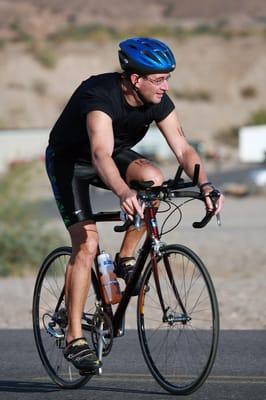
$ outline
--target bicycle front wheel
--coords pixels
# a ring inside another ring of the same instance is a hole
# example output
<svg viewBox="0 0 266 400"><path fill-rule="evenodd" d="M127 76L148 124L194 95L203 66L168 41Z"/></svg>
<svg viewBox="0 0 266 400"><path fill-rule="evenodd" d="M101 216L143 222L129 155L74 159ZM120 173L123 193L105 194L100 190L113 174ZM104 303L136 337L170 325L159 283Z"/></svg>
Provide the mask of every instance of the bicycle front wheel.
<svg viewBox="0 0 266 400"><path fill-rule="evenodd" d="M200 387L208 376L214 362L217 349L219 332L219 316L217 300L212 282L205 266L196 254L184 246L178 245L169 245L162 248L162 255L157 257L156 262L150 261L144 273L138 301L137 315L139 339L145 360L153 376L162 387L171 393L183 395L191 393Z"/></svg>
<svg viewBox="0 0 266 400"><path fill-rule="evenodd" d="M68 321L65 303L64 288L65 271L71 254L71 247L61 247L50 253L44 261L41 267L36 281L33 299L33 327L36 346L42 362L47 372L53 381L62 388L69 389L79 388L87 382L91 377L90 375L85 376L81 376L76 368L64 358L63 351L65 347L65 337ZM95 293L96 277L92 269L92 283L86 305L86 311L92 315L95 313Z"/></svg>

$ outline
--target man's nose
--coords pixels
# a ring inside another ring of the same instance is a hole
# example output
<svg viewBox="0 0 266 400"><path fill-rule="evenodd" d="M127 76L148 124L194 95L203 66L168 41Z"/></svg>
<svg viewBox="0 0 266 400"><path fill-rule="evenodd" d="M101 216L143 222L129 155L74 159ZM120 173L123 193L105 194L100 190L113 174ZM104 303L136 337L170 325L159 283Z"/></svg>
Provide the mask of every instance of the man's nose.
<svg viewBox="0 0 266 400"><path fill-rule="evenodd" d="M162 83L161 88L165 90L165 91L169 90L169 84L167 80L165 79Z"/></svg>

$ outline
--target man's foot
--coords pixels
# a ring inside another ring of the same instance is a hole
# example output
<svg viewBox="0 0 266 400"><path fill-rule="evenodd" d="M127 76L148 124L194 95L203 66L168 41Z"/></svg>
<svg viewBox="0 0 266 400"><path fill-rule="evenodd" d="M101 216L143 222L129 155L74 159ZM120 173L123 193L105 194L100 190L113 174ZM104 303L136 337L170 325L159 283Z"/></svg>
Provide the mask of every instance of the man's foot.
<svg viewBox="0 0 266 400"><path fill-rule="evenodd" d="M133 273L136 261L137 260L133 257L120 257L118 252L115 257L115 272L117 276L118 277L124 279L126 285L129 281ZM132 295L134 296L139 294L140 286L140 279L137 283L136 287L135 287Z"/></svg>
<svg viewBox="0 0 266 400"><path fill-rule="evenodd" d="M85 373L89 374L90 373L96 373L99 368L101 367L102 363L98 359L95 353L89 346L85 338L84 337L80 337L69 342L63 352L65 358L84 374Z"/></svg>

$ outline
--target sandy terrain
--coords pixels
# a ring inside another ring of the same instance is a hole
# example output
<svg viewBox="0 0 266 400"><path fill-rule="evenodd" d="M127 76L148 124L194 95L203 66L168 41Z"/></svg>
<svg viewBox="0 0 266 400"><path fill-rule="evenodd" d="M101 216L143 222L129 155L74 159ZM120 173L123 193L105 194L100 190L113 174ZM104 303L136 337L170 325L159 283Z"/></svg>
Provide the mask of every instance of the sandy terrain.
<svg viewBox="0 0 266 400"><path fill-rule="evenodd" d="M266 228L265 209L265 197L251 197L242 199L236 199L228 198L223 214L222 228L218 228L214 220L204 230L196 231L191 228L191 222L202 217L202 210L195 204L186 207L185 216L179 229L169 234L165 241L172 243L179 242L185 244L195 250L206 263L214 281L220 305L221 319L221 328L226 329L266 329L265 311L266 307L266 283L265 276L266 258L265 235ZM8 278L0 280L0 307L1 311L0 328L31 328L31 307L34 282L34 277L21 278ZM112 234L111 224L106 227L100 226L103 247L109 251L118 248L121 238L120 234ZM127 327L134 327L135 315L134 302L132 302L127 318Z"/></svg>

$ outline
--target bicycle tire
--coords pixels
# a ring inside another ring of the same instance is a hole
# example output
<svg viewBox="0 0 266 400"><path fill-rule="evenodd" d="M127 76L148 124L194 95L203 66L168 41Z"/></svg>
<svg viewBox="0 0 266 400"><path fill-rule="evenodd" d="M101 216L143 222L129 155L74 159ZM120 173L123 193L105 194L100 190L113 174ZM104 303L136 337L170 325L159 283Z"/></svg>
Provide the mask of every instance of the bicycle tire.
<svg viewBox="0 0 266 400"><path fill-rule="evenodd" d="M214 363L217 350L219 335L219 310L215 290L208 271L198 256L190 249L182 245L168 245L163 248L161 256L157 257L156 264L158 268L160 286L163 300L167 311L163 313L154 279L151 259L145 270L138 299L137 316L139 340L144 358L150 371L157 382L168 392L178 395L190 394L199 388L207 378ZM187 313L182 312L173 287L176 287ZM170 279L166 271L166 262L173 273L173 278Z"/></svg>
<svg viewBox="0 0 266 400"><path fill-rule="evenodd" d="M61 247L56 249L47 256L40 268L36 281L33 298L33 306L32 311L34 336L37 349L43 365L51 379L60 387L64 389L73 389L81 387L91 379L92 375L81 376L76 368L63 357L63 349L65 346L65 338L57 339L49 334L47 330L48 324L54 314L56 305L59 304L59 310L64 315L65 306L64 299L62 295L64 286L65 269L71 254L71 247ZM92 269L92 283L86 306L86 311L94 313L95 305L95 295L97 288L97 280L94 272ZM55 331L64 334L67 322L63 321L62 323L56 324ZM93 298L89 302L90 296Z"/></svg>

